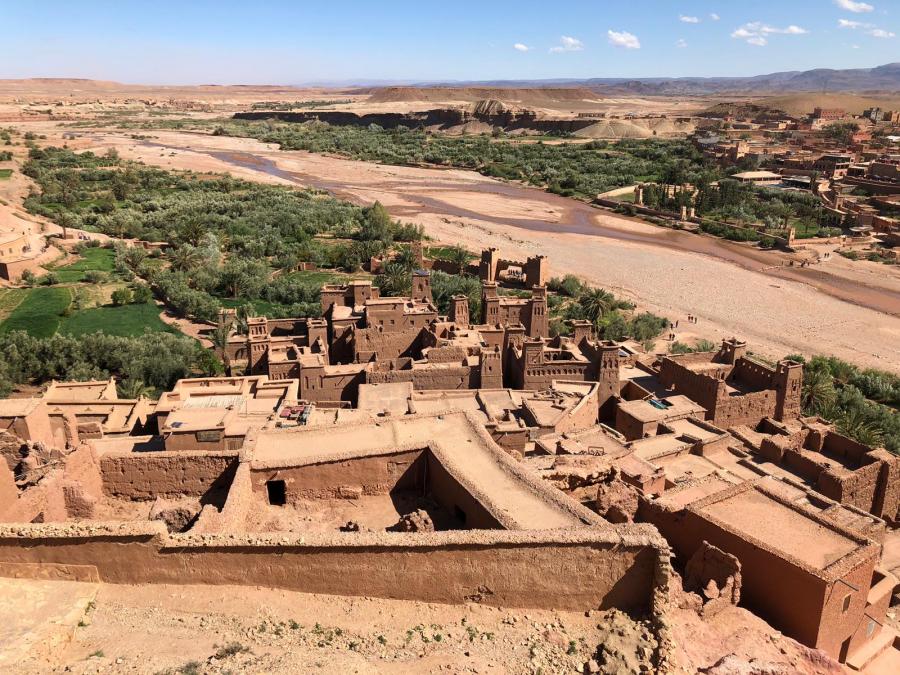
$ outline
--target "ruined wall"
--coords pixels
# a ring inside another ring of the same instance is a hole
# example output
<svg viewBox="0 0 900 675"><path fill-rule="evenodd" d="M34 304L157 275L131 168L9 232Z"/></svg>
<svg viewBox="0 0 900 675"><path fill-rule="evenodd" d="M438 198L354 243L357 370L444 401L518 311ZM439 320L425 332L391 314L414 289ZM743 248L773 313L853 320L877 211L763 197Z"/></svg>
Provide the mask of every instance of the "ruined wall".
<svg viewBox="0 0 900 675"><path fill-rule="evenodd" d="M62 525L55 527L27 525L0 527L0 561L7 572L21 576L38 575L55 565L94 566L100 580L107 583L230 584L267 586L303 592L360 596L456 604L477 601L493 606L581 611L612 607L643 613L650 610L655 588L668 577L667 547L650 527L624 526L610 532L589 528L552 532L461 531L423 534L386 533L310 534L298 544L296 535L248 535L243 539L228 535L165 535L161 522L137 526Z"/></svg>
<svg viewBox="0 0 900 675"><path fill-rule="evenodd" d="M227 487L237 466L236 453L191 453L155 452L151 453L107 453L100 458L100 466L104 495L131 500L151 500L157 497L177 497L183 495L200 497L214 489Z"/></svg>
<svg viewBox="0 0 900 675"><path fill-rule="evenodd" d="M383 495L395 490L411 490L423 487L425 466L422 450L416 450L331 461L326 461L294 467L255 469L251 466L250 474L252 489L262 499L266 499L266 482L270 480L284 480L288 504L303 499L327 499L344 498L352 494Z"/></svg>

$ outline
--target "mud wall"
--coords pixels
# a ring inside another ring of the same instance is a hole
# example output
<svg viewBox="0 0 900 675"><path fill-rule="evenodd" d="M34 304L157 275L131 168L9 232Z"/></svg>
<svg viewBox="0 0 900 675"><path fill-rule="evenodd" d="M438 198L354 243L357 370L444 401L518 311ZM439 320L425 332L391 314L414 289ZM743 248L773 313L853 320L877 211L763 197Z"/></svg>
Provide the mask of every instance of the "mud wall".
<svg viewBox="0 0 900 675"><path fill-rule="evenodd" d="M428 452L427 460L428 464L428 479L432 494L436 501L448 511L464 522L464 527L468 529L504 529L503 525L495 517L478 499L462 486L448 470Z"/></svg>
<svg viewBox="0 0 900 675"><path fill-rule="evenodd" d="M266 498L266 482L270 480L285 480L287 502L292 503L300 499L330 499L346 497L355 491L368 495L383 495L395 490L414 489L423 485L425 465L422 450L373 455L349 459L317 462L296 467L251 469L250 473L253 492L261 495L261 500Z"/></svg>
<svg viewBox="0 0 900 675"><path fill-rule="evenodd" d="M228 485L237 466L237 453L183 453L157 452L152 454L142 453L109 453L100 458L103 491L107 496L135 500L150 500L158 497L176 497L182 495L201 497L209 491Z"/></svg>
<svg viewBox="0 0 900 675"><path fill-rule="evenodd" d="M307 535L300 544L295 535L166 535L160 523L137 526L0 526L0 572L25 578L55 572L63 576L70 569L95 569L100 580L109 583L226 584L259 585L303 592L374 597L457 604L475 601L495 606L579 611L613 607L641 613L651 610L654 590L669 576L668 549L652 528L627 525L607 533L590 528L544 532L463 531L422 534L388 533L336 533L332 535Z"/></svg>

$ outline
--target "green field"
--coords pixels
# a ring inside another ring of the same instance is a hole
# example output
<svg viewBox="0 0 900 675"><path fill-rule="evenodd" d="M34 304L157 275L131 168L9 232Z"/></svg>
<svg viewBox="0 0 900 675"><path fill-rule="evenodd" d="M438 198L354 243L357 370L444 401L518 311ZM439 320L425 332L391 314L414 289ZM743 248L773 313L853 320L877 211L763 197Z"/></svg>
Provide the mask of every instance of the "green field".
<svg viewBox="0 0 900 675"><path fill-rule="evenodd" d="M12 169L0 169L0 179L8 179L11 177L12 173Z"/></svg>
<svg viewBox="0 0 900 675"><path fill-rule="evenodd" d="M147 332L179 332L163 322L160 318L160 308L154 303L115 306L111 305L76 311L71 316L63 318L58 329L58 333L78 336L101 331L109 335L126 336L139 336Z"/></svg>
<svg viewBox="0 0 900 675"><path fill-rule="evenodd" d="M8 317L0 326L0 331L7 332L18 330L23 330L36 337L49 337L56 333L64 312L71 302L72 296L70 288L51 287L30 289L27 295L12 311Z"/></svg>
<svg viewBox="0 0 900 675"><path fill-rule="evenodd" d="M115 253L110 249L95 247L97 248L86 248L80 253L81 258L74 263L56 268L53 270L61 282L66 283L83 281L84 273L88 271L98 271L110 274L114 269Z"/></svg>

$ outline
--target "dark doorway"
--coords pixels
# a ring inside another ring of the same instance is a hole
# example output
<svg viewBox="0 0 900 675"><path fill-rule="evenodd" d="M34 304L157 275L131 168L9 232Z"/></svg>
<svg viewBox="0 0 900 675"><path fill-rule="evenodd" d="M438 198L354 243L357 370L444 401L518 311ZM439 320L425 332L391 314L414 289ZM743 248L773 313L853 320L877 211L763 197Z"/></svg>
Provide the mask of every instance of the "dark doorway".
<svg viewBox="0 0 900 675"><path fill-rule="evenodd" d="M266 482L266 486L269 504L273 505L282 506L286 504L286 485L284 480L271 480Z"/></svg>

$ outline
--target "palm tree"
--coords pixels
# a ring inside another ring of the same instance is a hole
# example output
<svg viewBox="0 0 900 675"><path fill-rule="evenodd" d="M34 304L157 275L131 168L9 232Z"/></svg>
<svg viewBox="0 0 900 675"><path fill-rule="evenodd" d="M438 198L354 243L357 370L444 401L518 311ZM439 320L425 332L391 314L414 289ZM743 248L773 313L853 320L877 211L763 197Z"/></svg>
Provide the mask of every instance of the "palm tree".
<svg viewBox="0 0 900 675"><path fill-rule="evenodd" d="M450 262L455 264L457 268L457 274L465 276L469 262L473 257L471 253L465 249L459 246L454 246L449 248L446 255L446 259Z"/></svg>
<svg viewBox="0 0 900 675"><path fill-rule="evenodd" d="M174 270L187 272L195 268L199 264L201 257L199 251L193 246L189 244L185 244L173 250L169 255L170 265Z"/></svg>
<svg viewBox="0 0 900 675"><path fill-rule="evenodd" d="M408 295L411 291L411 277L409 269L395 262L390 262L384 266L381 280L380 287L386 296L401 296Z"/></svg>
<svg viewBox="0 0 900 675"><path fill-rule="evenodd" d="M410 246L400 246L392 261L393 264L398 265L411 272L417 265L416 259L412 249Z"/></svg>
<svg viewBox="0 0 900 675"><path fill-rule="evenodd" d="M822 414L832 406L836 397L836 392L831 375L826 370L805 368L801 397L803 410L812 414Z"/></svg>
<svg viewBox="0 0 900 675"><path fill-rule="evenodd" d="M219 325L208 335L214 347L223 360L225 366L226 372L230 372L230 360L227 349L229 339L231 333L229 325Z"/></svg>
<svg viewBox="0 0 900 675"><path fill-rule="evenodd" d="M877 424L867 417L862 408L854 406L844 410L840 413L836 421L836 425L839 431L861 443L873 447L880 446L884 441L884 434Z"/></svg>
<svg viewBox="0 0 900 675"><path fill-rule="evenodd" d="M583 293L578 300L588 319L596 324L605 314L612 310L615 302L615 298L612 293L600 288L591 288Z"/></svg>
<svg viewBox="0 0 900 675"><path fill-rule="evenodd" d="M142 379L130 377L118 383L117 389L120 397L127 399L138 399L144 397L150 397L153 392L153 388L146 385Z"/></svg>

